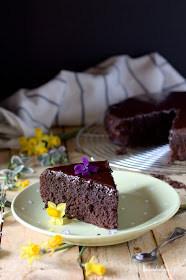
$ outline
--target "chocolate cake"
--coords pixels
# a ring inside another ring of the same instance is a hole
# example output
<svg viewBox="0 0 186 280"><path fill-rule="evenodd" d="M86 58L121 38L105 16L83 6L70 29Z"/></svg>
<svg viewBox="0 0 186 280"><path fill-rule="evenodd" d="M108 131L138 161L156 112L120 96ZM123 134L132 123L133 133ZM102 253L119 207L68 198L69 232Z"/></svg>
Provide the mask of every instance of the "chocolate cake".
<svg viewBox="0 0 186 280"><path fill-rule="evenodd" d="M43 171L40 176L40 194L46 208L49 200L50 201L56 204L62 203L66 203L66 213L80 220L91 224L110 229L118 228L118 216L117 212L118 204L118 193L111 172L112 172L107 161L99 161L97 162L91 162L89 166L96 166L100 168L97 171L88 175L76 175L74 170L75 164L51 168L49 168Z"/></svg>
<svg viewBox="0 0 186 280"><path fill-rule="evenodd" d="M186 160L186 92L173 92L166 94L159 94L140 96L134 98L130 98L120 103L109 106L105 114L104 124L109 137L112 142L123 147L132 147L154 145L168 142L171 150L170 157L170 161L179 160Z"/></svg>

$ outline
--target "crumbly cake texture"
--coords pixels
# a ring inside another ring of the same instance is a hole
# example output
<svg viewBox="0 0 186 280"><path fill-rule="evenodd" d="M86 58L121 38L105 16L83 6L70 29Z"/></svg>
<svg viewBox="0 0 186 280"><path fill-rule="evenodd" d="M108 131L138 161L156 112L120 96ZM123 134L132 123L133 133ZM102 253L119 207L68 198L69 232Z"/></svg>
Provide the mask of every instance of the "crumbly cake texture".
<svg viewBox="0 0 186 280"><path fill-rule="evenodd" d="M104 124L109 137L112 142L123 147L129 147L133 148L139 146L144 146L165 143L169 140L169 145L171 150L170 157L170 162L177 160L186 160L186 111L185 107L186 101L186 92L174 92L163 95L143 96L131 98L117 104L109 106L105 114Z"/></svg>
<svg viewBox="0 0 186 280"><path fill-rule="evenodd" d="M118 207L119 195L111 173L112 173L108 161L98 161L89 163L92 166L98 166L99 168L96 172L85 176L79 175L75 175L74 168L75 164L51 168L49 168L43 171L40 176L40 195L47 209L48 200L56 204L62 203L66 203L66 213L84 222L90 223L97 226L109 229L114 229L118 227Z"/></svg>

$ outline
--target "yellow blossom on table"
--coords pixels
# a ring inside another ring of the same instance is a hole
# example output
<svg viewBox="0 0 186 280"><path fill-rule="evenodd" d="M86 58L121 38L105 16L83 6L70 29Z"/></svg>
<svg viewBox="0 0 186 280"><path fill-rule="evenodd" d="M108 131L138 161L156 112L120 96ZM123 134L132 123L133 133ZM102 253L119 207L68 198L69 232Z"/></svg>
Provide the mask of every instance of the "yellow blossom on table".
<svg viewBox="0 0 186 280"><path fill-rule="evenodd" d="M43 141L40 141L35 148L34 154L37 155L42 155L44 153L48 153L48 147L47 149L45 143L41 142Z"/></svg>
<svg viewBox="0 0 186 280"><path fill-rule="evenodd" d="M42 141L44 141L48 143L50 138L50 135L46 134L42 135Z"/></svg>
<svg viewBox="0 0 186 280"><path fill-rule="evenodd" d="M21 145L20 152L21 153L27 152L28 148L28 143L27 139L23 136L21 137L20 138L19 136L18 141L20 144Z"/></svg>
<svg viewBox="0 0 186 280"><path fill-rule="evenodd" d="M35 150L37 143L36 139L34 138L30 138L28 141L28 147L27 152L28 156L33 155L31 154L35 154Z"/></svg>
<svg viewBox="0 0 186 280"><path fill-rule="evenodd" d="M90 276L92 272L97 274L100 275L104 275L105 271L105 267L104 266L99 264L95 264L93 263L94 257L94 255L88 263L85 263L85 268L86 276Z"/></svg>
<svg viewBox="0 0 186 280"><path fill-rule="evenodd" d="M48 149L45 147L39 146L37 149L37 155L41 155L45 153L48 153Z"/></svg>
<svg viewBox="0 0 186 280"><path fill-rule="evenodd" d="M49 141L48 144L49 147L54 147L62 145L61 144L61 139L57 136L51 136Z"/></svg>
<svg viewBox="0 0 186 280"><path fill-rule="evenodd" d="M15 177L16 183L15 185L18 187L21 187L18 189L18 193L19 192L23 189L27 187L29 185L29 181L28 180L22 181L23 180L19 180L17 181L17 179L17 177Z"/></svg>
<svg viewBox="0 0 186 280"><path fill-rule="evenodd" d="M46 246L45 249L48 253L49 248L51 251L49 255L49 256L53 256L52 255L54 252L56 248L60 248L60 246L59 246L63 241L63 239L61 235L56 235L47 241L42 243L41 246Z"/></svg>
<svg viewBox="0 0 186 280"><path fill-rule="evenodd" d="M27 259L28 257L28 263L31 265L33 263L34 259L41 259L42 255L41 257L40 251L41 247L39 245L35 244L34 245L30 239L29 242L29 247L24 246L20 246L20 249L23 251L20 256L23 259Z"/></svg>
<svg viewBox="0 0 186 280"><path fill-rule="evenodd" d="M40 128L36 128L35 131L36 139L40 141L42 138L42 129Z"/></svg>
<svg viewBox="0 0 186 280"><path fill-rule="evenodd" d="M48 221L51 223L56 223L58 225L63 225L63 217L65 214L66 203L61 203L56 206L56 204L53 204L55 203L49 201L48 203L48 207L46 211L49 216L53 218L52 219Z"/></svg>
<svg viewBox="0 0 186 280"><path fill-rule="evenodd" d="M23 136L21 137L19 137L18 140L21 145L22 146L26 146L27 144L27 139Z"/></svg>

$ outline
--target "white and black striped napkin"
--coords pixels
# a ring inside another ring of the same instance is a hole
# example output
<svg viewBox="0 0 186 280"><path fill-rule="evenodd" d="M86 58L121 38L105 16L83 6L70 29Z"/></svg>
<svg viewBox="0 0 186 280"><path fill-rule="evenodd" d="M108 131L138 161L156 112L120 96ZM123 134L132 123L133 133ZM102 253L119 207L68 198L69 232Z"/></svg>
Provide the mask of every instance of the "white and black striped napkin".
<svg viewBox="0 0 186 280"><path fill-rule="evenodd" d="M53 79L47 83L37 88L31 90L25 89L21 89L0 103L0 148L16 148L17 142L17 137L21 136L30 137L34 135L34 129L38 127L42 128L45 134L52 126L69 125L83 125L98 119L103 118L104 113L108 105L119 102L124 99L142 94L163 93L171 91L186 91L186 80L169 64L167 60L157 53L153 53L137 58L132 58L127 55L115 56L83 72L75 72L63 70Z"/></svg>

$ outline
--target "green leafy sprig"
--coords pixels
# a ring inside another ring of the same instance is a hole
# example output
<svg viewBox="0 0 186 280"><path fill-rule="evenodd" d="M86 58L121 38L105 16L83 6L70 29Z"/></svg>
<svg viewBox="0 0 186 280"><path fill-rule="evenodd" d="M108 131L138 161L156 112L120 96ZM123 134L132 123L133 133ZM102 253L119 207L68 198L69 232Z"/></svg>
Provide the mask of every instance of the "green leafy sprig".
<svg viewBox="0 0 186 280"><path fill-rule="evenodd" d="M65 147L63 146L57 146L59 147L51 148L48 153L45 153L37 157L38 162L39 160L40 165L45 166L55 165L62 164L67 164L68 162L67 156L65 151L66 151Z"/></svg>

